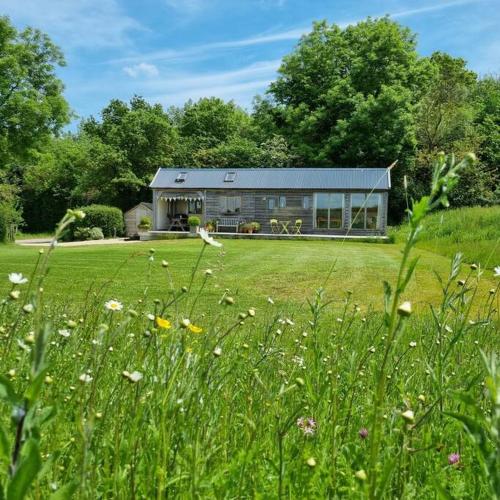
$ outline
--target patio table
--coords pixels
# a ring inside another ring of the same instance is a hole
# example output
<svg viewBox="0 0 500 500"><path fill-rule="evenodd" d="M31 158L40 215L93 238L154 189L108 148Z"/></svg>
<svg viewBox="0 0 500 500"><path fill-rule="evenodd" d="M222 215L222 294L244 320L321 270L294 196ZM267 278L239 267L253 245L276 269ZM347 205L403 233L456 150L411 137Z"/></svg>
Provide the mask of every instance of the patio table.
<svg viewBox="0 0 500 500"><path fill-rule="evenodd" d="M280 220L279 222L282 228L280 232L280 234L287 233L285 234L289 234L288 227L291 222L292 221Z"/></svg>

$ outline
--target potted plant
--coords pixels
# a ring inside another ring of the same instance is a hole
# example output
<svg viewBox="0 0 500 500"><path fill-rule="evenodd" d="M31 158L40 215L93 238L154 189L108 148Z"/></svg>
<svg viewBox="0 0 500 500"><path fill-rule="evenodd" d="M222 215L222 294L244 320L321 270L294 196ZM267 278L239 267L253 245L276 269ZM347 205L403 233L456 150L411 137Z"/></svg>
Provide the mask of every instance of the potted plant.
<svg viewBox="0 0 500 500"><path fill-rule="evenodd" d="M198 232L201 221L199 217L193 215L188 217L188 224L190 228L190 232L192 233L196 233Z"/></svg>
<svg viewBox="0 0 500 500"><path fill-rule="evenodd" d="M205 229L209 232L214 232L216 227L216 225L214 221L210 220L205 223Z"/></svg>
<svg viewBox="0 0 500 500"><path fill-rule="evenodd" d="M253 229L254 234L255 233L259 232L261 228L261 224L259 222L253 221L255 222L251 222L251 225Z"/></svg>
<svg viewBox="0 0 500 500"><path fill-rule="evenodd" d="M148 216L142 216L138 225L139 233L143 233L148 231L151 229L152 225L152 221L150 217Z"/></svg>
<svg viewBox="0 0 500 500"><path fill-rule="evenodd" d="M254 229L251 223L245 223L240 226L240 232L245 233L252 234Z"/></svg>

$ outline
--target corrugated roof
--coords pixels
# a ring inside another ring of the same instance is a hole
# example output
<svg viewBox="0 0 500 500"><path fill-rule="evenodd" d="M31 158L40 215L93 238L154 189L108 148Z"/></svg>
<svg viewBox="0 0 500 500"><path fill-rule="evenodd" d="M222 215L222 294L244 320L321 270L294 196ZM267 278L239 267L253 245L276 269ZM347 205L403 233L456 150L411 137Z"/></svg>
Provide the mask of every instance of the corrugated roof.
<svg viewBox="0 0 500 500"><path fill-rule="evenodd" d="M157 189L264 189L337 189L386 190L390 189L390 174L388 169L384 168L312 168L232 168L222 169L206 168L200 169L188 168L184 169L176 168L159 168L149 187ZM224 182L227 172L235 172L236 175L233 182ZM175 182L180 174L186 174L184 182Z"/></svg>

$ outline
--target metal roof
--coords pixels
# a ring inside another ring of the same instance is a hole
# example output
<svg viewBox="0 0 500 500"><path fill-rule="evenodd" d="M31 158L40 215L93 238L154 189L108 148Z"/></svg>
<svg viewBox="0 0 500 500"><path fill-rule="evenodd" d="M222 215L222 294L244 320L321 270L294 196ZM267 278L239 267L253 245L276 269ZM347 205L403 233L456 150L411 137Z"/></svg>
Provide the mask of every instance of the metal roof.
<svg viewBox="0 0 500 500"><path fill-rule="evenodd" d="M159 168L149 187L156 189L175 189L180 190L191 189L270 189L274 190L291 189L335 189L386 190L390 189L390 171L386 168L239 168L227 168L223 169L209 168L196 169L192 168L179 168ZM226 174L236 172L233 182L225 182ZM180 182L175 181L179 178L185 179Z"/></svg>

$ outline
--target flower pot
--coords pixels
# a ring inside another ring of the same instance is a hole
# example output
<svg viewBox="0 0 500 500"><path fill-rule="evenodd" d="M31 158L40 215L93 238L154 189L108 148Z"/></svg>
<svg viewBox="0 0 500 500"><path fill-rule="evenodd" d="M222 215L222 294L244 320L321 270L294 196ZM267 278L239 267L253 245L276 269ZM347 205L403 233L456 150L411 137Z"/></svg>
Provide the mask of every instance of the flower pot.
<svg viewBox="0 0 500 500"><path fill-rule="evenodd" d="M190 233L192 234L194 234L198 233L199 230L199 226L190 226Z"/></svg>

